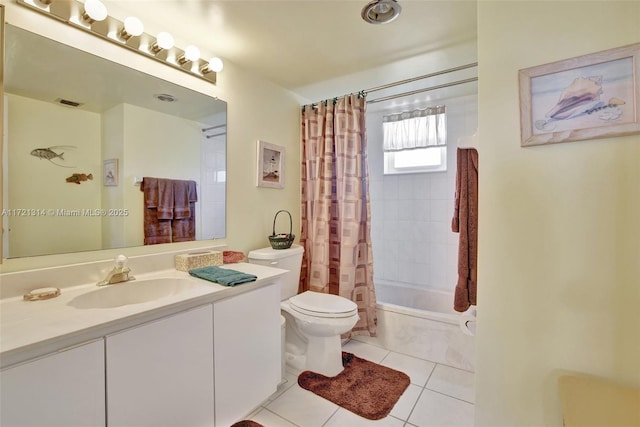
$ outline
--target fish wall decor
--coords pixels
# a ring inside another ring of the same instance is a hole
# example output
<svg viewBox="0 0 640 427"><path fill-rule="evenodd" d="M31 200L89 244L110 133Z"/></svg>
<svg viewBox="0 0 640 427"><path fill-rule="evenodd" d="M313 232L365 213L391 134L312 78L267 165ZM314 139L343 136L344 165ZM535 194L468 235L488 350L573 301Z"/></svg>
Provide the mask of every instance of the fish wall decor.
<svg viewBox="0 0 640 427"><path fill-rule="evenodd" d="M72 166L64 165L57 163L58 160L54 161L54 159L59 159L62 161L66 160L63 158L64 152L58 153L53 150L70 149L74 149L78 147L72 146L53 146L46 148L37 148L31 151L31 155L36 157L40 159L45 159L58 166L72 168L76 166Z"/></svg>
<svg viewBox="0 0 640 427"><path fill-rule="evenodd" d="M87 174L81 173L73 173L71 176L66 178L66 182L71 183L80 184L85 181L92 180L93 180L93 176L91 173Z"/></svg>

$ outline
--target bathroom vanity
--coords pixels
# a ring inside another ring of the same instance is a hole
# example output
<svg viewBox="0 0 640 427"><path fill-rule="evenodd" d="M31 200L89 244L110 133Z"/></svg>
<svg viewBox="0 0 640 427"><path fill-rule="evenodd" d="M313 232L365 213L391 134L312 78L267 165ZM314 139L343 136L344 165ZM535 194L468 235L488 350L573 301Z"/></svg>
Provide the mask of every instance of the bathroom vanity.
<svg viewBox="0 0 640 427"><path fill-rule="evenodd" d="M16 426L51 425L82 426L156 426L161 425L228 426L245 416L275 391L280 380L280 278L286 270L241 263L227 267L259 276L257 281L232 287L227 287L191 277L185 272L169 270L135 276L138 280L122 285L110 285L120 296L132 292L123 287L121 292L115 287L161 283L170 279L181 285L176 293L149 297L149 301L118 305L118 297L91 293L100 292L94 284L63 288L61 296L50 300L27 302L18 296L1 299L0 362L0 424Z"/></svg>

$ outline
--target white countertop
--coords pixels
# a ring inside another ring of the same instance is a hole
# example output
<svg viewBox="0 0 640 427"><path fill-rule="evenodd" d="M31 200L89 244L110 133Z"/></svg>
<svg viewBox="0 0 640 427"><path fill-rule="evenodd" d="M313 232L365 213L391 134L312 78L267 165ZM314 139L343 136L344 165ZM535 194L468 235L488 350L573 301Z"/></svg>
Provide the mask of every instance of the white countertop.
<svg viewBox="0 0 640 427"><path fill-rule="evenodd" d="M190 276L187 272L178 271L174 269L139 275L135 275L137 280L172 277L192 281L195 286L176 294L163 297L152 301L109 308L76 308L71 302L79 296L101 289L93 283L63 288L60 296L51 299L38 301L24 301L22 296L0 299L0 367L2 368L89 341L140 324L246 292L271 283L287 271L249 263L226 264L221 267L253 274L259 277L257 281L229 287ZM134 281L130 284L136 286Z"/></svg>

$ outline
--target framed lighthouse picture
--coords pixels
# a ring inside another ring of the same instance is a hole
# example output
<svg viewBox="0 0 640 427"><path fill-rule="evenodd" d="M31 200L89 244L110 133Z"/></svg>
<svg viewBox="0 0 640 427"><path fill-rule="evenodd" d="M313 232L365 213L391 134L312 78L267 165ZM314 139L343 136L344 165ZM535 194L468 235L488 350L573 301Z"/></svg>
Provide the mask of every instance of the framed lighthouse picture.
<svg viewBox="0 0 640 427"><path fill-rule="evenodd" d="M258 139L257 144L257 187L279 188L280 189L284 188L284 172L285 148L281 146L275 145Z"/></svg>

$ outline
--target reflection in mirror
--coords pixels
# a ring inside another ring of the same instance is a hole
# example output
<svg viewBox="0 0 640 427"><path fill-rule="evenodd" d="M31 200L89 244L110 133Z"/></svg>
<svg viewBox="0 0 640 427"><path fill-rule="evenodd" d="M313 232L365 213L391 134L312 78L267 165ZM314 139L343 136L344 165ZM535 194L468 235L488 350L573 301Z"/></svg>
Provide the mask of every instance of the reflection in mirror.
<svg viewBox="0 0 640 427"><path fill-rule="evenodd" d="M226 103L219 100L89 54L7 24L5 43L6 52L5 65L3 187L3 257L12 258L138 246L145 244L145 210L140 181L144 176L181 181L194 181L198 200L192 205L196 240L225 237L226 159Z"/></svg>

